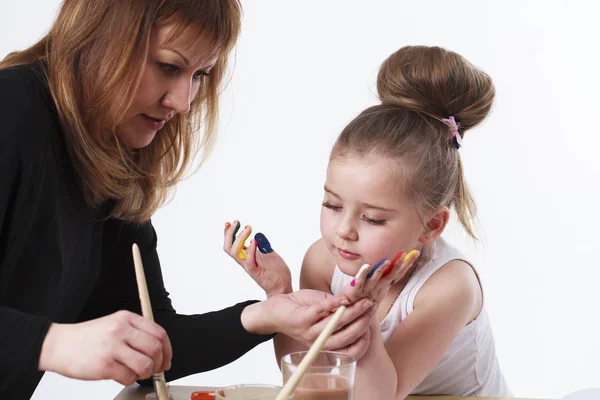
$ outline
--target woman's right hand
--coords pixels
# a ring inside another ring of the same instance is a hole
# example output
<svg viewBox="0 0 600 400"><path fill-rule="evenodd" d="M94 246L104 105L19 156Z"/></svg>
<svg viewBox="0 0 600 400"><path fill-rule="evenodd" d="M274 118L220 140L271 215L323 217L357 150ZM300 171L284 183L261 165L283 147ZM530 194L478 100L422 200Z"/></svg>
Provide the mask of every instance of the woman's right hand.
<svg viewBox="0 0 600 400"><path fill-rule="evenodd" d="M248 331L261 334L282 333L300 343L307 348L311 346L330 320L334 312L342 305L348 305L339 323L338 327L326 342L323 349L344 352L358 359L367 351L370 339L370 322L377 307L369 298L362 299L351 305L346 297L335 297L330 294L316 290L304 289L289 294L273 296L267 300L246 307L242 315L242 323Z"/></svg>
<svg viewBox="0 0 600 400"><path fill-rule="evenodd" d="M108 316L77 324L52 324L43 343L39 361L39 369L43 371L52 371L71 378L86 380L97 380L112 379L124 385L130 385L141 379L146 379L155 374L169 369L171 365L172 349L166 331L156 323L137 314L126 311L119 311Z"/></svg>

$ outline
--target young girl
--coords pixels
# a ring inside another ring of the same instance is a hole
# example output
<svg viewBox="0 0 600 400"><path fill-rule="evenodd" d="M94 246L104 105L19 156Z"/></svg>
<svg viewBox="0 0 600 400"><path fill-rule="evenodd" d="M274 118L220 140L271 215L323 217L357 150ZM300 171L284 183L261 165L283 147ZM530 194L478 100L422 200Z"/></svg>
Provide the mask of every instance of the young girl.
<svg viewBox="0 0 600 400"><path fill-rule="evenodd" d="M458 54L436 47L411 46L402 48L385 60L378 74L377 87L381 104L366 109L346 127L333 147L326 177L324 198L320 224L322 237L308 249L302 266L300 287L347 295L352 300L367 296L377 303L371 326L369 348L357 364L355 394L357 399L402 399L411 394L431 394L477 396L509 396L510 392L501 373L494 349L494 341L484 305L481 285L474 267L465 256L441 238L453 207L466 231L474 238L471 221L475 213L475 205L465 182L460 152L465 133L483 120L492 106L494 89L491 79ZM277 357L302 348L293 339L280 335L275 342ZM255 260L249 257L245 261L239 260L249 272ZM262 286L266 282L267 270L257 280ZM392 266L398 260L406 260L400 265ZM260 266L264 254L256 258ZM251 241L250 251L257 245Z"/></svg>

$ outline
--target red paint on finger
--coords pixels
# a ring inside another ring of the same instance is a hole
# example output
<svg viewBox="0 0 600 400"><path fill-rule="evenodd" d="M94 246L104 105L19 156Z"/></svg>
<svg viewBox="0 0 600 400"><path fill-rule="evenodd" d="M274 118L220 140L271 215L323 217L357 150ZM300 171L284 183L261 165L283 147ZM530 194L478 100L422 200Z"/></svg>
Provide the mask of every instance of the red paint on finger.
<svg viewBox="0 0 600 400"><path fill-rule="evenodd" d="M354 287L356 283L356 279L353 279L350 284L353 288Z"/></svg>
<svg viewBox="0 0 600 400"><path fill-rule="evenodd" d="M253 238L253 240L251 240L250 244L254 249L254 261L257 268L259 267L259 265L256 258L257 256L256 246L256 242Z"/></svg>
<svg viewBox="0 0 600 400"><path fill-rule="evenodd" d="M396 256L393 259L390 264L384 272L383 271L382 278L383 278L390 274L392 271L394 267L396 262L400 260L404 254L404 252L400 251L402 252L398 252Z"/></svg>

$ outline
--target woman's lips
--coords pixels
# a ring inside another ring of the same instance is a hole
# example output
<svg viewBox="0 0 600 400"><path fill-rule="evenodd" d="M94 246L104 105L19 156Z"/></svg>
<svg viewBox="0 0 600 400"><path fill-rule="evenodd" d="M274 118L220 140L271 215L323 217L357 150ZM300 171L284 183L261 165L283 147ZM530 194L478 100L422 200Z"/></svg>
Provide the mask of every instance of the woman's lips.
<svg viewBox="0 0 600 400"><path fill-rule="evenodd" d="M141 114L147 124L154 130L159 130L163 128L165 124L165 120L156 119L145 114Z"/></svg>

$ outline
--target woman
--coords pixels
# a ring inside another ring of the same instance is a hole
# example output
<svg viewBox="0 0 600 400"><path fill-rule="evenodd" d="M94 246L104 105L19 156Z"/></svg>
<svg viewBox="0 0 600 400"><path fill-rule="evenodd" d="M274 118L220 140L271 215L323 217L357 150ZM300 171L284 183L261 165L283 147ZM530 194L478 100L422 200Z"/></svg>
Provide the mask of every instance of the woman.
<svg viewBox="0 0 600 400"><path fill-rule="evenodd" d="M0 398L29 399L45 370L74 378L91 380L112 379L127 385L167 369L168 380L226 365L278 331L310 344L329 320L332 311L347 300L314 291L292 292L289 280L273 288L266 302L248 301L211 314L187 316L176 314L164 288L156 247L156 236L150 219L198 151L208 154L214 141L219 89L229 53L238 36L242 9L236 0L149 0L142 2L66 0L47 36L29 49L8 55L0 64L0 116L4 125L0 132L0 356ZM358 357L367 350L371 302L365 299L349 308L342 323L345 328L333 335L325 347L344 350ZM132 243L137 243L141 250L156 323L141 318L131 253ZM201 121L204 135L197 133Z"/></svg>

